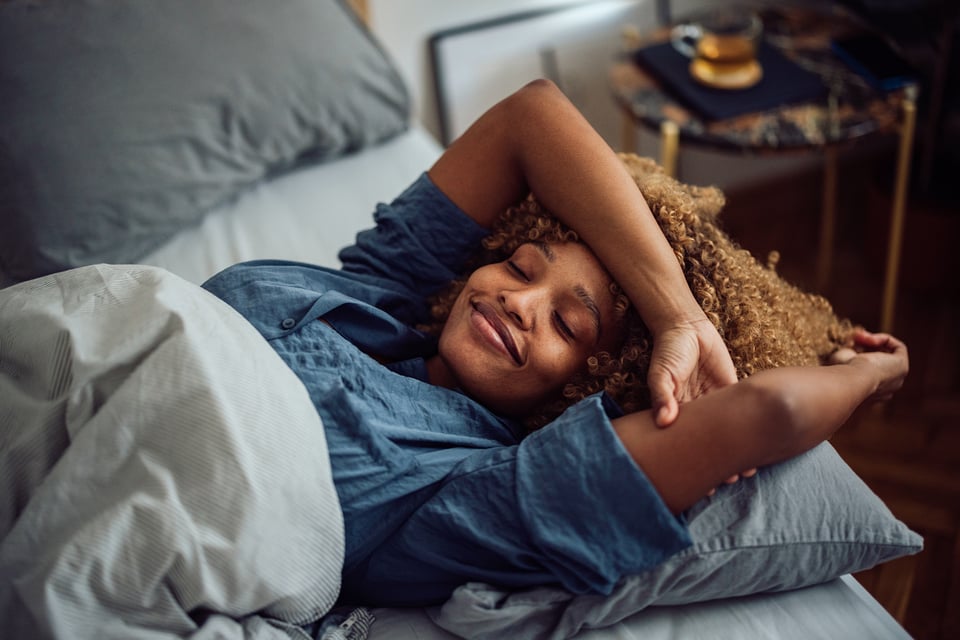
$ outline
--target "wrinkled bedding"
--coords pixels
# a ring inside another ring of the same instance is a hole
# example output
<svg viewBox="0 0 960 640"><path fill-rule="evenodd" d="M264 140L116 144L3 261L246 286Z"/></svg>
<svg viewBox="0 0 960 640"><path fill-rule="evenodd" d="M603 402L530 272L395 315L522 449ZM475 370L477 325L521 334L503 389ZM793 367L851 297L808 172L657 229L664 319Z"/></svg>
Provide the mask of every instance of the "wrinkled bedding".
<svg viewBox="0 0 960 640"><path fill-rule="evenodd" d="M10 638L307 637L297 626L319 619L331 608L339 591L343 552L342 517L332 481L322 425L301 383L243 318L197 286L155 267L98 265L68 271L0 290L0 636Z"/></svg>

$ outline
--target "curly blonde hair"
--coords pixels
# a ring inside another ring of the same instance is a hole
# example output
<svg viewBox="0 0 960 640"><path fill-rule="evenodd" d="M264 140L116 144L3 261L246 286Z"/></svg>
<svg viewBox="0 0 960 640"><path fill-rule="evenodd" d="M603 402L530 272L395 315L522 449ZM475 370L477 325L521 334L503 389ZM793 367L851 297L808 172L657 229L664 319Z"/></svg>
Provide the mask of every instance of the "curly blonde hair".
<svg viewBox="0 0 960 640"><path fill-rule="evenodd" d="M654 161L631 154L619 155L650 207L682 267L691 292L727 344L739 380L761 370L785 366L819 364L837 348L850 343L851 323L838 317L825 297L805 292L781 278L774 270L780 255L772 251L765 266L739 246L720 228L716 218L726 202L719 188L685 185L666 175ZM653 345L651 334L617 284L611 284L616 309L624 318L625 333L618 353L601 352L589 357L585 371L566 385L561 396L525 421L530 429L544 425L577 400L604 390L627 412L650 408L650 397L646 379ZM484 252L475 258L474 267L507 259L522 244L533 241L551 242L581 242L578 235L554 218L532 196L504 212L483 244ZM433 300L432 311L435 322L425 328L438 334L467 279L463 276Z"/></svg>

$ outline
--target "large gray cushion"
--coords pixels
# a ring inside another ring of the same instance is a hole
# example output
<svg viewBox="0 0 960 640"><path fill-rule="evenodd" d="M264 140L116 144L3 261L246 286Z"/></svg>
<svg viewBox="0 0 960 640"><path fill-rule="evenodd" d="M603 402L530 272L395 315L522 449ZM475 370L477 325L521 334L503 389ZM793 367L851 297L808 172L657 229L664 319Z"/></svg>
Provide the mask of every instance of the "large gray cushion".
<svg viewBox="0 0 960 640"><path fill-rule="evenodd" d="M674 605L765 592L783 591L822 583L842 575L866 569L885 561L922 550L922 538L893 516L880 499L864 484L827 442L800 456L760 471L757 476L720 489L714 497L702 500L686 514L694 545L650 571L623 579L610 596L574 595L561 589L543 588L511 593L477 582L460 587L439 612L438 624L460 635L476 640L510 637L567 638L582 629L609 626L652 605Z"/></svg>
<svg viewBox="0 0 960 640"><path fill-rule="evenodd" d="M134 262L184 227L197 223L207 211L267 176L309 162L333 158L390 137L408 127L409 97L394 66L348 9L335 0L50 0L39 2L22 0L0 5L0 268L19 280L94 262Z"/></svg>

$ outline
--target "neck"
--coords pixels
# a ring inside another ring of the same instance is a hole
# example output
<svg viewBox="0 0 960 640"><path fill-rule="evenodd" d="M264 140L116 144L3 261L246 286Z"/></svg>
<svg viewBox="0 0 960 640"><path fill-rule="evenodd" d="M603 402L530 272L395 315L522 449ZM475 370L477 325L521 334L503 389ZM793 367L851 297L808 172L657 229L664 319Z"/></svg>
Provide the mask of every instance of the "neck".
<svg viewBox="0 0 960 640"><path fill-rule="evenodd" d="M436 386L453 389L457 388L458 386L450 370L439 354L436 354L425 361L427 372L429 382Z"/></svg>

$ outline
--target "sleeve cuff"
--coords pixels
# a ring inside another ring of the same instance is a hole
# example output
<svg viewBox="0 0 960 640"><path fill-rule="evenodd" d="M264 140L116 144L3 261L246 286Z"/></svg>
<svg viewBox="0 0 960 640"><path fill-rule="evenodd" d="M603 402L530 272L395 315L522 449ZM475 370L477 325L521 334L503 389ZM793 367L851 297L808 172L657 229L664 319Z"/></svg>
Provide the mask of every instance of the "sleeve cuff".
<svg viewBox="0 0 960 640"><path fill-rule="evenodd" d="M524 524L554 574L573 592L609 593L622 577L650 569L692 544L684 520L671 513L641 469L625 450L610 421L620 410L600 393L576 404L548 426L530 435L520 446L517 468L517 487Z"/></svg>

